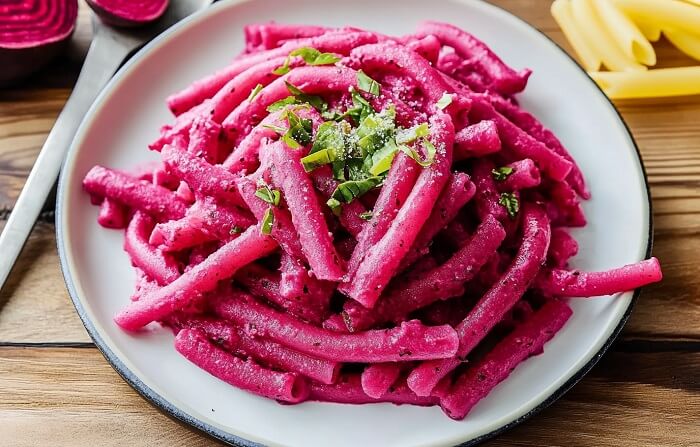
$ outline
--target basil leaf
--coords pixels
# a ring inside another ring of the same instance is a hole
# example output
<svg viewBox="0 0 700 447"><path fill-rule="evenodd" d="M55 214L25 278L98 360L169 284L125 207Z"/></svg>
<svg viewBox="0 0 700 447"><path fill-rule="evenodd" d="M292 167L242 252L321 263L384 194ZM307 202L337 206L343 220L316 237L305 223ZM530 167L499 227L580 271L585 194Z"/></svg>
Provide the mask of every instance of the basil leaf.
<svg viewBox="0 0 700 447"><path fill-rule="evenodd" d="M396 137L396 144L405 144L410 143L418 139L429 135L430 130L427 123L423 123L408 129L401 129L397 132Z"/></svg>
<svg viewBox="0 0 700 447"><path fill-rule="evenodd" d="M282 135L287 132L287 129L286 129L282 127L271 124L263 124L262 127L265 128L270 129L279 134Z"/></svg>
<svg viewBox="0 0 700 447"><path fill-rule="evenodd" d="M303 47L292 51L289 55L292 56L301 56L305 63L313 66L334 64L341 59L332 53L322 53L317 49L310 47Z"/></svg>
<svg viewBox="0 0 700 447"><path fill-rule="evenodd" d="M375 96L380 96L380 84L376 81L367 75L360 69L357 73L358 88L363 91L367 92Z"/></svg>
<svg viewBox="0 0 700 447"><path fill-rule="evenodd" d="M297 101L294 96L289 96L285 98L277 101L271 104L267 107L267 111L271 113L278 111L289 105L295 104Z"/></svg>
<svg viewBox="0 0 700 447"><path fill-rule="evenodd" d="M300 89L289 82L285 82L286 86L289 91L294 97L298 103L308 103L318 111L323 112L327 111L328 107L327 103L319 96L313 95L309 95L304 92Z"/></svg>
<svg viewBox="0 0 700 447"><path fill-rule="evenodd" d="M452 95L445 92L435 105L440 109L443 110L447 107L452 103L453 99Z"/></svg>
<svg viewBox="0 0 700 447"><path fill-rule="evenodd" d="M323 150L313 152L306 156L301 159L301 162L305 171L310 172L319 167L333 162L332 154L329 149L321 149Z"/></svg>
<svg viewBox="0 0 700 447"><path fill-rule="evenodd" d="M261 224L261 233L267 235L271 234L274 224L274 215L272 211L272 208L268 208L265 212Z"/></svg>
<svg viewBox="0 0 700 447"><path fill-rule="evenodd" d="M383 178L376 176L374 177L370 177L364 180L356 181L347 181L342 183L337 186L327 203L327 204L334 212L338 212L341 203L351 203L355 198L359 197L383 182Z"/></svg>
<svg viewBox="0 0 700 447"><path fill-rule="evenodd" d="M311 142L312 122L310 119L302 119L291 110L287 110L286 114L286 118L289 125L289 128L283 137L283 141L290 147L295 149L308 144Z"/></svg>
<svg viewBox="0 0 700 447"><path fill-rule="evenodd" d="M424 147L426 151L426 157L424 160L421 156L414 148L406 145L399 145L399 150L405 153L409 156L421 166L426 167L430 166L434 161L436 153L436 148L427 138L423 138L422 140Z"/></svg>
<svg viewBox="0 0 700 447"><path fill-rule="evenodd" d="M304 92L300 89L294 85L287 81L285 81L285 85L286 85L289 92L294 96L304 95Z"/></svg>
<svg viewBox="0 0 700 447"><path fill-rule="evenodd" d="M514 170L512 167L506 166L501 166L503 167L494 168L491 172L494 179L494 180L499 181L499 182L504 181L512 174Z"/></svg>
<svg viewBox="0 0 700 447"><path fill-rule="evenodd" d="M258 83L255 88L252 89L248 98L247 98L249 102L252 102L253 100L263 88L263 85L259 83Z"/></svg>
<svg viewBox="0 0 700 447"><path fill-rule="evenodd" d="M390 169L396 154L398 151L398 147L393 139L388 141L386 145L381 149L375 152L371 157L372 161L372 165L368 172L375 177L386 172Z"/></svg>
<svg viewBox="0 0 700 447"><path fill-rule="evenodd" d="M360 213L359 216L362 219L366 221L370 221L372 219L373 215L373 211L365 211L367 212Z"/></svg>
<svg viewBox="0 0 700 447"><path fill-rule="evenodd" d="M273 74L281 76L287 74L291 70L290 66L291 58L288 56L285 60L284 64L282 66L278 67L272 71Z"/></svg>
<svg viewBox="0 0 700 447"><path fill-rule="evenodd" d="M281 196L279 191L275 189L271 189L268 185L265 185L256 190L255 196L266 202L275 206L278 206L280 201Z"/></svg>
<svg viewBox="0 0 700 447"><path fill-rule="evenodd" d="M505 207L508 215L511 219L515 218L519 211L519 201L517 197L514 193L502 193L499 198L499 204Z"/></svg>

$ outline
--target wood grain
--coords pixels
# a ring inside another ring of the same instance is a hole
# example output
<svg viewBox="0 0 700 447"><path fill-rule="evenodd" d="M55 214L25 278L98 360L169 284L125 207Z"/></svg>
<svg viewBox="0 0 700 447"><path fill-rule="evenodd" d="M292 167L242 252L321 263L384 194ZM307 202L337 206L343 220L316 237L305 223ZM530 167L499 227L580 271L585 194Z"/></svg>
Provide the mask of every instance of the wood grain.
<svg viewBox="0 0 700 447"><path fill-rule="evenodd" d="M633 133L644 158L652 190L655 224L655 254L663 262L665 281L645 289L620 340L586 378L553 406L486 445L497 446L700 446L700 269L697 262L700 245L700 96L616 102ZM63 285L56 252L50 202L6 286L0 293L0 445L17 446L53 445L208 446L220 444L164 416L127 386L93 346L77 317ZM74 84L91 35L88 10L81 4L79 25L66 55L43 71L10 89L0 90L0 229L8 214L48 132ZM571 52L548 12L548 0L498 0L493 2L519 15ZM661 66L689 65L693 62L663 41L656 45Z"/></svg>
<svg viewBox="0 0 700 447"><path fill-rule="evenodd" d="M10 446L35 446L38 439L51 439L54 445L70 445L79 438L81 445L209 446L216 443L169 419L144 402L103 360L99 352L93 348L72 349L0 348L0 387L3 391L3 398L0 402L0 439ZM698 444L687 440L700 440L700 402L697 398L700 385L694 375L700 366L700 353L678 355L672 352L647 354L643 359L633 354L617 353L607 356L586 379L552 407L488 444L492 446L551 446L555 445L580 446L689 446ZM562 437L562 427L577 436ZM37 389L42 391L38 400Z"/></svg>

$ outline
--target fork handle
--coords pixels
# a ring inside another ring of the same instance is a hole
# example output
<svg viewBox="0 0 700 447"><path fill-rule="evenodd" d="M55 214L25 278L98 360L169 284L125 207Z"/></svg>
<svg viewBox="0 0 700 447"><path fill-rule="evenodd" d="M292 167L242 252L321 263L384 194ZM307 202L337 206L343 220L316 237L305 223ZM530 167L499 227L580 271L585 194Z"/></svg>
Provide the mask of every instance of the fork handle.
<svg viewBox="0 0 700 447"><path fill-rule="evenodd" d="M103 33L97 32L90 46L74 89L57 119L40 152L0 236L0 290L4 284L30 233L39 214L57 179L64 157L83 118L99 93L113 75L128 54L128 50Z"/></svg>

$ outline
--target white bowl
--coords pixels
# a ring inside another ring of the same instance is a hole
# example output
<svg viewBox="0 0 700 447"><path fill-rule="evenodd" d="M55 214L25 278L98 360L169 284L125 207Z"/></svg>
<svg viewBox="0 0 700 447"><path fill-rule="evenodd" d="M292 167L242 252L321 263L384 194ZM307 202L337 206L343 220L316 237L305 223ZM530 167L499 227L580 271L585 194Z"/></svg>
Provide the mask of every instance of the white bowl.
<svg viewBox="0 0 700 447"><path fill-rule="evenodd" d="M574 233L582 247L573 264L580 269L600 270L647 258L651 247L650 201L641 160L629 132L613 106L574 61L544 35L512 15L487 3L472 1L307 0L282 2L274 0L223 2L178 24L148 45L125 65L96 101L77 134L62 171L57 207L57 238L65 280L80 317L99 349L125 380L152 403L177 418L233 445L336 446L440 446L475 443L512 426L560 397L593 366L619 332L631 310L634 294L573 301L574 316L546 347L545 352L524 362L462 421L449 420L439 409L381 404L357 406L319 403L284 406L236 389L207 374L177 354L172 345L173 334L164 329L136 334L122 332L111 318L128 301L135 278L122 245L123 232L103 230L95 222L97 211L81 188L81 178L95 163L122 169L159 157L145 146L156 137L159 126L172 120L163 101L167 95L226 64L243 46L242 28L246 23L268 21L330 25L354 25L396 35L412 31L419 20L429 19L451 22L484 40L508 63L517 68L528 67L534 70L526 92L519 96L522 105L555 131L577 160L586 175L594 198L584 205L590 224Z"/></svg>

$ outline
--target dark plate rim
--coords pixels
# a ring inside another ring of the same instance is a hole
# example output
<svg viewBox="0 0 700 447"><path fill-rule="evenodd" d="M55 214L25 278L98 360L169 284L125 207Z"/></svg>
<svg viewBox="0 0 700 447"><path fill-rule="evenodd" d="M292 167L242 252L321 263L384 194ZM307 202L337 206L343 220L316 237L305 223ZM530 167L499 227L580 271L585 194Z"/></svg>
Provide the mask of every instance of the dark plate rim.
<svg viewBox="0 0 700 447"><path fill-rule="evenodd" d="M236 447L265 447L263 445L229 433L190 415L180 409L146 385L112 352L99 334L93 323L88 316L77 293L74 282L67 264L65 242L62 236L62 212L60 204L66 192L65 169L66 161L64 161L60 174L56 204L56 238L61 270L71 300L85 328L98 349L117 372L131 387L157 408L176 420L194 427L212 437ZM473 446L500 435L545 409L561 397L583 378L597 363L614 342L627 322L642 290L636 289L624 314L610 336L597 353L566 382L530 411L516 419L490 432L455 446L460 447ZM544 37L586 74L589 80L601 93L622 124L636 152L638 164L643 176L649 213L647 246L645 258L651 257L653 242L653 214L651 193L647 174L639 148L628 125L613 103L573 57L547 35L516 15L494 4L489 5L496 8L532 29ZM136 54L146 54L152 43L166 38L171 32L200 15L203 11L185 19L157 37ZM121 68L114 78L120 75L128 63Z"/></svg>

